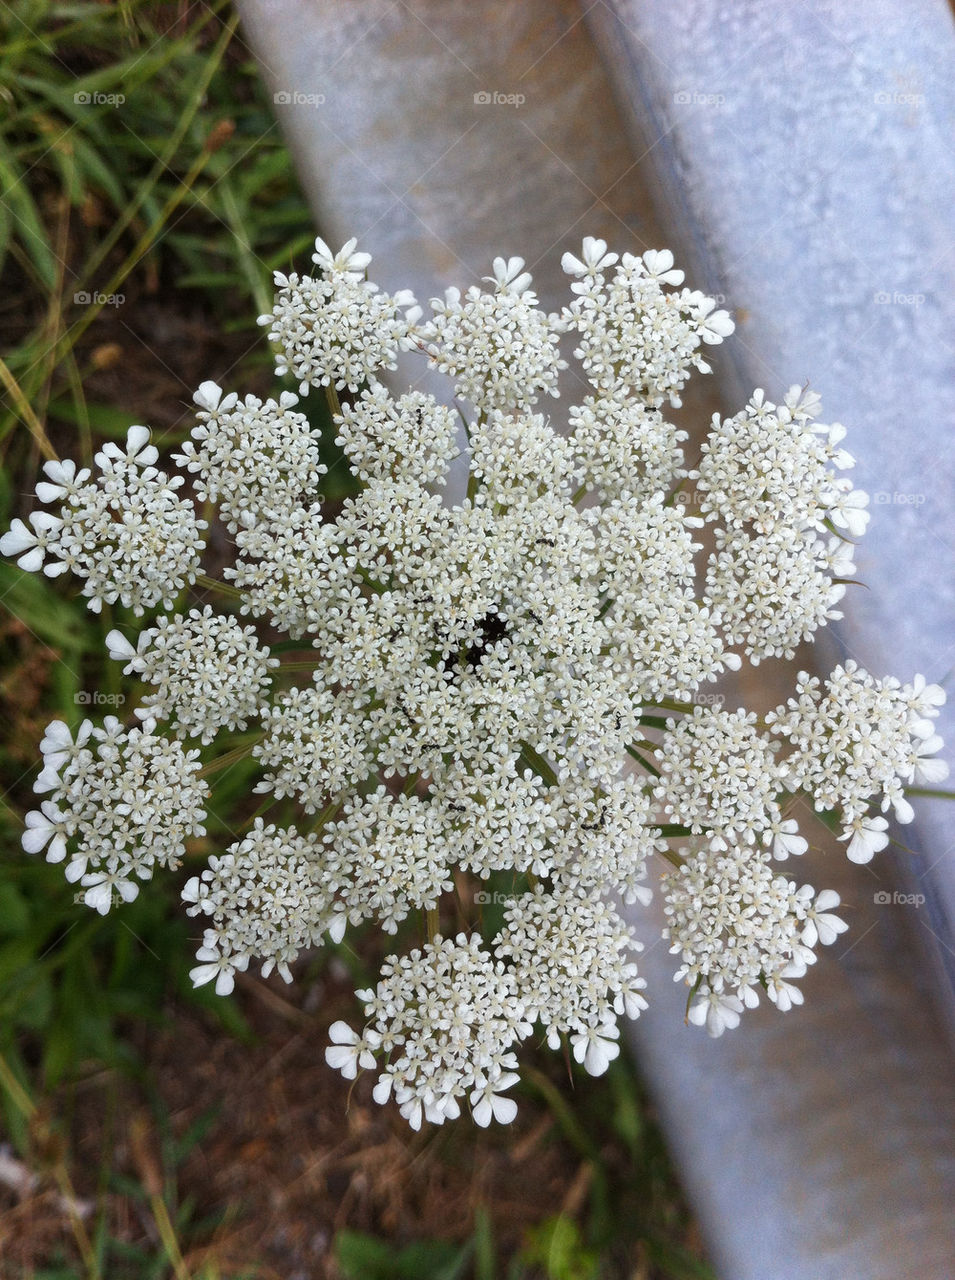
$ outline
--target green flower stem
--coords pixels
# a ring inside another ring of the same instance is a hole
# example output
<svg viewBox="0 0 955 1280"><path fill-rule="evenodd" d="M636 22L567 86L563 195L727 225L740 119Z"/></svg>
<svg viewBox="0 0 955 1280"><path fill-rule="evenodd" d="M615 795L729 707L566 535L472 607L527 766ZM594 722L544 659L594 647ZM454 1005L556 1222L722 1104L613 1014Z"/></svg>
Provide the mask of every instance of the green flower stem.
<svg viewBox="0 0 955 1280"><path fill-rule="evenodd" d="M660 771L642 755L636 749L633 745L627 745L625 749L628 755L642 766L643 768L656 777L660 777ZM652 747L655 744L647 744Z"/></svg>
<svg viewBox="0 0 955 1280"><path fill-rule="evenodd" d="M521 742L521 755L531 767L548 785L553 786L557 784L557 776L551 765L533 748L525 742Z"/></svg>
<svg viewBox="0 0 955 1280"><path fill-rule="evenodd" d="M242 745L207 763L199 770L198 778L205 778L224 769L229 767L245 757L250 756L255 743L261 740L263 734L256 734L253 740Z"/></svg>
<svg viewBox="0 0 955 1280"><path fill-rule="evenodd" d="M334 800L327 805L322 811L312 829L312 834L316 834L322 830L326 824L336 816L342 805L342 801L338 800Z"/></svg>
<svg viewBox="0 0 955 1280"><path fill-rule="evenodd" d="M337 416L341 417L341 403L337 389L330 381L324 388L325 397L330 412L333 417Z"/></svg>
<svg viewBox="0 0 955 1280"><path fill-rule="evenodd" d="M654 706L657 708L689 714L692 714L695 704L671 699L655 699Z"/></svg>
<svg viewBox="0 0 955 1280"><path fill-rule="evenodd" d="M685 860L676 850L668 849L659 851L659 856L661 857L676 869L680 869L685 864Z"/></svg>
<svg viewBox="0 0 955 1280"><path fill-rule="evenodd" d="M242 599L242 594L238 589L220 581L212 578L204 574L197 576L195 585L203 589L215 591L232 599Z"/></svg>

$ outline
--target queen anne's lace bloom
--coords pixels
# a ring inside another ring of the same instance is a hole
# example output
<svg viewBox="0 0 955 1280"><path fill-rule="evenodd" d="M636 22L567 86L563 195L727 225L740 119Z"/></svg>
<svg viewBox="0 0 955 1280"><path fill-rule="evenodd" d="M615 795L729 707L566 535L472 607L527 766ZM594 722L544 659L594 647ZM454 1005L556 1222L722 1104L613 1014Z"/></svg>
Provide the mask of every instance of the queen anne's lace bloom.
<svg viewBox="0 0 955 1280"><path fill-rule="evenodd" d="M105 915L117 896L124 902L132 901L140 891L136 880L149 880L156 866L173 870L180 865L187 838L202 835L207 788L199 779L198 751L184 751L179 742L156 734L156 722L147 718L141 727L126 730L115 717L107 717L101 728L84 719L74 739L65 723L52 721L41 744L44 766L35 786L36 792L49 794L39 813L28 814L24 848L34 853L46 848L49 861L63 861L69 851L66 878L83 886L85 903Z"/></svg>
<svg viewBox="0 0 955 1280"><path fill-rule="evenodd" d="M772 838L774 826L782 821L776 794L782 791L789 771L776 762L777 743L757 733L755 714L696 706L692 714L678 723L670 719L664 746L656 751L661 777L654 793L667 815L689 827L693 834L705 834L712 849L725 849L728 842L739 841L749 844Z"/></svg>
<svg viewBox="0 0 955 1280"><path fill-rule="evenodd" d="M424 393L412 391L394 401L382 385L375 385L362 392L354 407L343 405L336 443L344 450L360 480L367 483L375 479L412 479L421 484L435 484L444 480L449 462L456 452L456 424L453 412Z"/></svg>
<svg viewBox="0 0 955 1280"><path fill-rule="evenodd" d="M445 840L442 825L433 805L414 796L392 797L383 785L371 795L346 801L338 819L327 825L325 857L330 876L353 923L368 918L377 918L385 932L394 933L411 908L435 909L442 894L454 888L449 869L456 852Z"/></svg>
<svg viewBox="0 0 955 1280"><path fill-rule="evenodd" d="M715 1037L736 1024L743 1008L758 1005L760 988L783 1013L804 1000L801 990L793 984L816 958L812 948L816 942L831 943L848 926L829 909L839 905L839 896L830 890L814 896L811 886L800 887L773 872L769 859L741 846L713 856L705 851L689 857L664 883L664 908L668 922L663 935L671 940L671 953L680 955L683 963L675 976L692 987L687 1017Z"/></svg>
<svg viewBox="0 0 955 1280"><path fill-rule="evenodd" d="M351 252L348 245L334 258L323 241L318 241L313 260L323 272L318 278L274 272L274 281L278 288L272 313L258 317L259 324L269 326L268 337L281 348L276 360L277 375L289 373L298 380L301 396L314 386L331 386L356 392L363 382L382 369L394 369L397 352L409 337L409 327L420 314L409 290L391 296L381 293L376 285L362 278L369 255Z"/></svg>
<svg viewBox="0 0 955 1280"><path fill-rule="evenodd" d="M819 409L819 397L793 387L778 408L757 391L744 411L726 421L715 416L712 429L702 448L701 466L687 475L697 483L701 497L700 510L708 517L732 528L752 527L757 533L768 534L779 528L826 530L826 521L834 518L852 487L828 469L850 469L855 461L840 445L846 430L839 424L828 426L815 422ZM861 536L868 520L865 495L847 508L860 511L849 532Z"/></svg>
<svg viewBox="0 0 955 1280"><path fill-rule="evenodd" d="M511 1048L531 1031L513 973L482 950L479 939L460 934L453 940L436 936L432 943L403 957L391 956L384 963L376 990L357 993L370 1024L351 1042L348 1057L330 1049L329 1061L347 1074L350 1062L367 1054L380 1067L374 1098L381 1103L393 1093L401 1111L414 1129L420 1128L423 1118L439 1124L460 1114L460 1100L469 1095L478 1122L486 1125L493 1114L506 1122L516 1114L516 1105L504 1108L494 1098L518 1078L509 1070L517 1063ZM341 1029L335 1039L345 1041Z"/></svg>
<svg viewBox="0 0 955 1280"><path fill-rule="evenodd" d="M673 269L673 255L667 251L651 251L640 257L624 253L609 281L603 271L615 262L615 254L588 265L565 255L564 269L579 278L571 287L577 297L564 312L564 323L580 336L575 352L595 389L612 396L623 388L636 393L650 408L680 404L679 393L692 367L707 373L710 367L699 353L700 343L717 344L735 328L726 311L715 310L715 301L696 291L669 292L662 286L682 284L684 272Z"/></svg>
<svg viewBox="0 0 955 1280"><path fill-rule="evenodd" d="M562 1033L570 1033L576 1056L591 1075L601 1075L619 1052L616 1014L636 1017L647 1004L642 994L645 984L629 954L641 949L611 904L580 889L559 887L553 894L538 888L515 899L505 912L505 926L495 941L495 954L509 960L530 1021L540 1020L552 1048L559 1047Z"/></svg>
<svg viewBox="0 0 955 1280"><path fill-rule="evenodd" d="M245 969L253 956L261 959L263 976L275 967L287 983L291 981L289 966L303 949L319 944L326 931L340 942L346 923L345 914L335 900L333 880L327 869L320 840L315 835L301 836L292 828L278 830L257 818L249 835L232 845L222 856L210 858L208 869L188 880L181 893L189 915L211 916L213 925L204 932L203 949L217 954L197 957L206 963L191 973L197 986L215 978L217 991L232 988L234 971Z"/></svg>
<svg viewBox="0 0 955 1280"><path fill-rule="evenodd" d="M374 1069L378 1102L393 1098L412 1126L454 1118L466 1105L479 1125L513 1120L518 1046L535 1025L595 1075L619 1054L619 1021L646 1007L637 947L612 898L645 907L661 854L667 937L688 991L687 1021L720 1035L765 993L782 1012L803 999L799 984L816 954L844 931L837 894L790 882L775 866L808 848L790 807L800 791L839 820L850 860L865 862L888 843L888 822L873 807L911 818L905 786L943 778L935 720L945 694L920 676L904 686L845 664L826 681L800 675L794 699L763 721L701 691L727 670L791 652L834 616L853 571L852 542L868 521L867 496L851 487L841 426L821 426L817 398L794 387L777 407L758 391L739 415L715 419L695 471L684 470L684 434L665 418L691 371L734 327L711 299L687 289L668 251L619 256L591 237L562 259L573 297L560 316L542 312L521 258L495 259L486 289L450 290L424 324L410 294L385 295L366 279L368 254L316 241L314 277L280 276L268 331L301 394L322 385L357 491L340 504L324 504L318 441L293 392L242 400L208 380L197 391L198 423L177 456L197 501L219 507L214 550L236 549L220 583L198 576L204 526L139 426L95 456L96 474L69 461L47 463L36 494L51 508L15 522L0 544L27 571L76 572L93 609L115 601L139 614L165 606L135 638L125 617L107 635L108 650L146 689L128 723L48 727L37 791L46 797L26 818L25 849L61 863L97 911L131 899L156 866L175 869L202 828L206 794L240 762L254 770L233 842L189 876L182 895L202 930L191 978L226 994L252 962L289 980L296 956L371 919L399 940L419 928L418 947L386 959L375 989L361 992L365 1025L333 1024L326 1059L348 1079ZM402 348L420 353L477 412L463 414L414 389L396 398L378 378ZM536 408L560 390L559 337L571 332L586 383L564 437ZM465 494L435 493L459 450L470 466Z"/></svg>
<svg viewBox="0 0 955 1280"><path fill-rule="evenodd" d="M146 427L134 426L128 432L125 450L110 442L94 457L99 473L94 480L87 469L77 471L73 462L47 462L43 469L49 480L36 485L40 501L61 503L58 517L45 511L31 516L32 531L18 519L0 541L0 553L19 556L19 567L55 577L69 570L84 581L83 591L93 612L100 612L103 604L118 601L138 615L160 603L169 610L186 584L195 582L204 541L201 533L207 522L196 518L194 506L176 495L185 482L182 476L171 479L152 465L159 458Z"/></svg>
<svg viewBox="0 0 955 1280"><path fill-rule="evenodd" d="M558 396L558 374L566 365L557 352L562 324L557 316L548 316L539 310L529 273L523 272L523 258L494 259L492 276L485 279L495 288L486 292L473 285L462 298L458 288L447 289L444 300L432 300L433 320L420 330L433 367L455 378L455 391L483 412L495 409L502 412L531 409L542 394Z"/></svg>
<svg viewBox="0 0 955 1280"><path fill-rule="evenodd" d="M754 665L769 657L793 658L797 646L829 621L842 618L842 613L833 607L842 599L846 586L832 579L832 563L828 544L811 532L781 528L765 534L718 530L716 534L716 552L707 566L706 584L708 595L718 612L729 643L742 646Z"/></svg>
<svg viewBox="0 0 955 1280"><path fill-rule="evenodd" d="M226 396L215 382L205 382L195 394L199 423L175 460L191 474L198 499L217 503L229 531L234 534L240 526L251 527L261 520L289 514L318 496L318 485L327 468L319 462L317 441L304 414L292 412L299 398L286 391L278 399L264 402L249 394L241 403L235 392Z"/></svg>
<svg viewBox="0 0 955 1280"><path fill-rule="evenodd" d="M267 694L270 670L278 666L278 659L269 657L269 648L260 646L254 627L243 627L232 618L215 614L208 604L202 611L192 610L187 614L158 618L156 626L141 632L135 649L117 629L106 636L110 656L126 663L123 671L136 674L146 683L156 688L135 712L140 718L170 719L179 736L197 736L207 745L221 728L244 729L248 718L256 716Z"/></svg>
<svg viewBox="0 0 955 1280"><path fill-rule="evenodd" d="M665 493L682 473L683 455L682 445L688 434L666 421L658 410L647 407L642 401L622 396L587 396L581 405L570 409L574 460L584 486L609 500L627 493L640 498L649 498L658 493Z"/></svg>
<svg viewBox="0 0 955 1280"><path fill-rule="evenodd" d="M850 855L854 861L867 861L883 844L880 827L867 817L871 801L880 796L883 813L893 807L896 821L910 823L915 814L904 794L904 784L935 785L948 775L947 763L933 758L942 745L932 723L945 696L940 686L927 684L922 676L906 687L891 677L877 680L851 660L836 668L825 683L803 672L797 678L796 695L767 718L772 730L794 746L786 760L791 786L809 791L817 810L839 809L845 822L844 838L852 840Z"/></svg>

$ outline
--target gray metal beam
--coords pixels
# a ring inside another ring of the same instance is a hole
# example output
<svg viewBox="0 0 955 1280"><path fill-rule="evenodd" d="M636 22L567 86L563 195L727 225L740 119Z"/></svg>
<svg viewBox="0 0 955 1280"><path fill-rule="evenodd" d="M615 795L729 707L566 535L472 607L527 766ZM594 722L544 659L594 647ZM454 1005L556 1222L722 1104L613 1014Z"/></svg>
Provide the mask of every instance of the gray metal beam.
<svg viewBox="0 0 955 1280"><path fill-rule="evenodd" d="M387 287L412 286L421 298L484 276L492 256L519 252L533 266L543 303L557 308L565 295L558 257L587 233L605 236L616 247L673 247L694 284L724 295L742 323L721 353L722 384L734 409L757 383L773 394L811 376L829 415L846 421L862 484L894 500L877 504L861 567L872 594L855 593L842 642L875 668L942 676L953 660L951 549L955 545L950 418L952 170L946 149L953 97L942 70L953 46L950 19L943 3L875 4L675 0L581 6L537 0L482 0L478 4L241 0L244 25L270 81L324 234L340 241L354 233L376 258L374 277ZM728 1280L950 1280L955 1273L955 1074L912 937L933 930L950 945L950 823L945 812L923 828L937 919L874 897L894 887L884 857L871 874L847 864L840 848L805 857L792 874L838 890L853 907L848 942L824 955L806 982L806 1007L784 1015L758 1009L716 1044L682 1025L683 994L660 941L644 957L654 1005L635 1025L634 1038L720 1273ZM775 700L781 688L761 666L759 693Z"/></svg>

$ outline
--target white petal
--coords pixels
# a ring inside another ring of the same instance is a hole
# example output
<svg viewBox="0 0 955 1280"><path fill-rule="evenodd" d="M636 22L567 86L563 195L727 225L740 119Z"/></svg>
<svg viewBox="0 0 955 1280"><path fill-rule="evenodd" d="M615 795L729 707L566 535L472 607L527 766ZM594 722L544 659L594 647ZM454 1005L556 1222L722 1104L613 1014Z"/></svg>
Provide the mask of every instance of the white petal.
<svg viewBox="0 0 955 1280"><path fill-rule="evenodd" d="M33 785L33 791L39 795L57 788L60 784L57 768L51 764L47 764L43 769L36 780Z"/></svg>
<svg viewBox="0 0 955 1280"><path fill-rule="evenodd" d="M914 809L907 799L900 797L893 802L896 820L901 824L906 824L911 823L914 819Z"/></svg>
<svg viewBox="0 0 955 1280"><path fill-rule="evenodd" d="M344 1045L332 1045L325 1048L325 1059L327 1064L334 1069L339 1071L347 1079L356 1079L358 1064L356 1055L353 1049Z"/></svg>
<svg viewBox="0 0 955 1280"><path fill-rule="evenodd" d="M183 887L181 893L181 900L188 903L198 903L200 898L200 885L201 881L199 876L192 876Z"/></svg>
<svg viewBox="0 0 955 1280"><path fill-rule="evenodd" d="M142 425L134 425L129 428L126 440L127 452L129 456L136 456L144 447L148 445L150 437L150 432L148 428Z"/></svg>
<svg viewBox="0 0 955 1280"><path fill-rule="evenodd" d="M106 915L110 908L112 897L112 886L108 881L104 881L88 888L84 895L84 901L87 906L94 909L101 915Z"/></svg>
<svg viewBox="0 0 955 1280"><path fill-rule="evenodd" d="M32 854L38 853L47 845L55 831L55 826L42 811L29 811L25 816L25 823L26 829L23 834L21 842L25 851Z"/></svg>
<svg viewBox="0 0 955 1280"><path fill-rule="evenodd" d="M703 340L712 344L719 344L723 339L735 331L735 325L728 312L724 310L717 310L706 317L700 335Z"/></svg>
<svg viewBox="0 0 955 1280"><path fill-rule="evenodd" d="M493 1117L492 1105L488 1095L484 1094L478 1104L473 1108L472 1115L474 1120L480 1127L485 1128L489 1126Z"/></svg>
<svg viewBox="0 0 955 1280"><path fill-rule="evenodd" d="M333 1044L340 1045L357 1045L360 1039L358 1035L348 1024L341 1020L338 1020L329 1027L329 1036Z"/></svg>
<svg viewBox="0 0 955 1280"><path fill-rule="evenodd" d="M75 855L65 869L65 878L70 883L75 883L80 880L86 875L88 864L88 857L80 855Z"/></svg>
<svg viewBox="0 0 955 1280"><path fill-rule="evenodd" d="M45 755L73 747L73 739L69 729L65 722L58 720L54 720L47 727L40 745L41 754Z"/></svg>
<svg viewBox="0 0 955 1280"><path fill-rule="evenodd" d="M17 555L28 548L34 547L36 543L36 535L21 519L14 519L9 530L0 539L0 553L9 556Z"/></svg>
<svg viewBox="0 0 955 1280"><path fill-rule="evenodd" d="M202 382L193 397L194 402L201 408L211 413L216 411L222 396L222 389L216 382L209 380ZM265 318L271 321L272 315Z"/></svg>
<svg viewBox="0 0 955 1280"><path fill-rule="evenodd" d="M53 502L64 496L64 489L61 485L40 481L35 487L35 491L37 496L40 501L46 503Z"/></svg>
<svg viewBox="0 0 955 1280"><path fill-rule="evenodd" d="M27 572L36 572L40 570L43 565L44 559L44 552L42 548L36 547L18 558L17 563L20 568Z"/></svg>
<svg viewBox="0 0 955 1280"><path fill-rule="evenodd" d="M114 629L106 635L106 644L110 658L117 660L127 660L136 656L136 651L127 639L118 630Z"/></svg>
<svg viewBox="0 0 955 1280"><path fill-rule="evenodd" d="M581 261L569 252L565 252L561 259L561 267L565 274L576 276L581 276L586 274L588 269L585 263Z"/></svg>
<svg viewBox="0 0 955 1280"><path fill-rule="evenodd" d="M219 966L215 963L198 965L189 971L189 976L193 983L197 987L205 984L216 978L219 973Z"/></svg>
<svg viewBox="0 0 955 1280"><path fill-rule="evenodd" d="M216 980L215 990L217 995L222 996L230 995L233 991L235 986L234 975L231 970L221 969Z"/></svg>

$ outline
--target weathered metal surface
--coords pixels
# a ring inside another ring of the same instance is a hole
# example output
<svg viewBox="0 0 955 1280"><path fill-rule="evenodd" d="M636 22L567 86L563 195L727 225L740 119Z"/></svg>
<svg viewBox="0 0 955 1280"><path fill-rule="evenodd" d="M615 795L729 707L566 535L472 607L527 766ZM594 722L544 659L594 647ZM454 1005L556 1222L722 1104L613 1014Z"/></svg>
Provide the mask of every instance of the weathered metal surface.
<svg viewBox="0 0 955 1280"><path fill-rule="evenodd" d="M543 297L560 298L566 284L559 265L562 248L578 247L584 233L646 245L652 205L637 185L619 183L633 161L600 64L573 1L525 5L499 0L464 6L433 0L409 5L382 0L318 4L304 0L255 0L238 6L276 100L276 110L297 158L299 172L326 235L340 241L355 234L375 257L371 274L385 288L413 287L424 302L450 284L469 285L490 274L493 257L523 255Z"/></svg>
<svg viewBox="0 0 955 1280"><path fill-rule="evenodd" d="M955 170L952 157L955 138L955 29L946 0L813 1L796 4L743 0L717 6L702 0L612 0L588 10L588 18L638 148L654 143L668 219L678 228L699 274L743 316L731 348L738 387L765 386L770 395L810 377L829 417L851 427L848 445L857 458L856 482L872 495L872 521L856 560L868 590L852 592L839 634L847 654L878 674L922 672L937 682L955 671ZM906 870L927 898L917 926L946 986L943 1009L955 1023L955 812L947 803L920 803L916 836L920 852ZM939 721L948 745L955 742L955 699Z"/></svg>
<svg viewBox="0 0 955 1280"><path fill-rule="evenodd" d="M375 278L389 288L412 286L421 298L484 276L494 255L519 253L530 262L545 306L557 307L565 296L558 256L586 233L603 235L617 247L673 246L696 284L721 294L742 315L739 333L720 350L729 406L759 383L774 393L811 375L830 414L850 425L862 483L880 494L926 494L926 503L879 502L859 567L874 591L854 594L844 642L876 669L921 670L936 678L950 665L952 585L939 583L955 534L950 511L952 464L941 430L950 405L942 387L952 335L943 331L944 222L955 203L940 204L952 177L942 143L951 97L937 68L952 40L942 4L870 5L640 3L584 6L515 0L471 4L241 0L244 25L275 92L289 97L277 105L323 231L333 241L355 234L376 257ZM812 851L791 874L838 890L851 906L852 931L805 980L807 1007L784 1016L761 1008L716 1044L682 1024L683 993L660 941L644 957L655 1001L633 1035L719 1270L726 1280L951 1280L955 1267L951 1204L955 1181L955 1072L914 943L928 914L874 896L897 888L884 855L872 873L849 865L840 848ZM763 666L746 700L779 701L789 677ZM947 813L923 827L929 862L949 857Z"/></svg>

